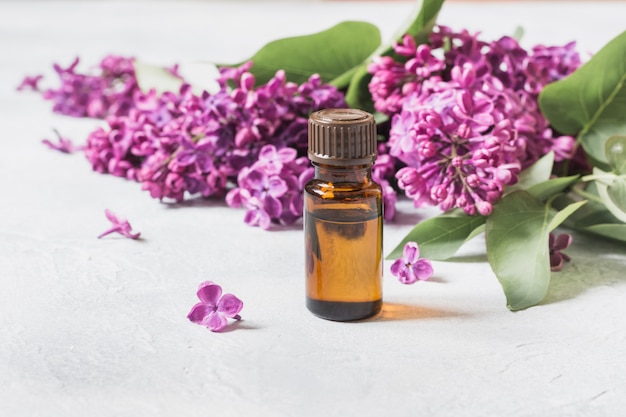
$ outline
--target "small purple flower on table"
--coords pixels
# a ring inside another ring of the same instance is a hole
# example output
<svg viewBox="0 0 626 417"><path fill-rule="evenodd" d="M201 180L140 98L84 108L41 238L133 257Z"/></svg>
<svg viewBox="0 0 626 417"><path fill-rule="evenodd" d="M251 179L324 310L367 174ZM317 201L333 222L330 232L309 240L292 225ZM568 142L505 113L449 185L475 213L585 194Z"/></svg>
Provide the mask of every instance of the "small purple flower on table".
<svg viewBox="0 0 626 417"><path fill-rule="evenodd" d="M67 153L69 154L83 149L83 147L74 145L74 143L69 139L60 135L58 131L54 130L57 137L57 142L55 143L48 139L43 139L42 143L51 149L59 151L63 153Z"/></svg>
<svg viewBox="0 0 626 417"><path fill-rule="evenodd" d="M16 88L18 91L29 90L36 91L40 91L40 89L38 85L39 81L43 78L43 75L38 75L34 76L26 76L22 81L18 87Z"/></svg>
<svg viewBox="0 0 626 417"><path fill-rule="evenodd" d="M97 237L100 238L112 233L118 233L128 238L133 239L137 239L140 237L140 233L131 233L132 227L127 220L118 217L114 213L107 209L105 210L105 214L108 220L112 223L112 227L104 232Z"/></svg>
<svg viewBox="0 0 626 417"><path fill-rule="evenodd" d="M192 322L206 327L213 332L219 332L225 329L228 324L228 317L237 320L241 320L239 313L243 307L243 302L238 298L232 294L222 294L222 287L210 281L205 281L199 285L197 295L200 301L193 306L187 317Z"/></svg>
<svg viewBox="0 0 626 417"><path fill-rule="evenodd" d="M407 242L404 248L403 257L398 259L392 264L390 269L392 274L397 277L400 282L404 284L412 284L420 280L426 280L432 276L433 270L430 260L425 258L420 258L420 253L418 245L416 242Z"/></svg>
<svg viewBox="0 0 626 417"><path fill-rule="evenodd" d="M550 265L552 271L560 271L563 266L563 261L569 262L571 257L561 252L563 250L567 248L571 245L573 239L571 235L566 233L561 234L557 236L550 232L549 237Z"/></svg>

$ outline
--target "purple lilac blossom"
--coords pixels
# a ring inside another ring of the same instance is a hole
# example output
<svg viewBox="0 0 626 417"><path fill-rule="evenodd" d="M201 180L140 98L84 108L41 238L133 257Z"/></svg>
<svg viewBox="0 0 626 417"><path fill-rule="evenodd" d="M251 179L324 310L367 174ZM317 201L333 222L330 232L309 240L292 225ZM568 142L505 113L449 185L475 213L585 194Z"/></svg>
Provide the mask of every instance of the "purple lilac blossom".
<svg viewBox="0 0 626 417"><path fill-rule="evenodd" d="M489 215L493 204L501 197L504 185L516 183L518 173L549 151L554 151L556 161L571 159L575 149L575 139L569 136L560 136L553 131L537 107L537 97L544 85L562 78L573 72L581 63L573 42L563 47L536 46L530 51L524 50L515 39L506 36L490 44L464 30L457 33L444 26L437 26L431 35L429 44L416 46L410 37L405 37L394 48L399 60L388 57L374 59L368 70L373 74L369 87L377 110L390 116L392 120L389 137L389 154L405 165L397 171L398 186L419 206L423 204L438 205L444 210L460 207L469 214Z"/></svg>
<svg viewBox="0 0 626 417"><path fill-rule="evenodd" d="M260 151L258 160L252 166L243 168L238 176L237 182L238 186L230 191L226 196L226 203L232 207L242 207L246 208L245 222L250 225L269 229L271 225L279 223L288 224L292 223L301 217L303 207L302 194L305 180L311 177L313 169L307 162L307 157L297 157L296 151L291 148L285 148L278 150L272 145L265 145Z"/></svg>
<svg viewBox="0 0 626 417"><path fill-rule="evenodd" d="M404 284L412 284L420 280L426 280L432 276L433 270L430 260L420 257L419 245L415 242L407 242L404 247L403 252L403 256L395 261L390 268L391 273L398 278L399 281Z"/></svg>
<svg viewBox="0 0 626 417"><path fill-rule="evenodd" d="M109 55L104 58L95 69L92 74L84 74L76 71L80 59L78 57L65 69L58 64L54 64L54 69L60 80L60 86L56 88L50 88L42 91L42 98L53 101L53 111L59 113L76 117L84 117L103 118L109 115L114 115L118 116L127 114L133 105L133 94L139 90L133 67L133 59L114 55Z"/></svg>
<svg viewBox="0 0 626 417"><path fill-rule="evenodd" d="M520 148L516 133L509 120L504 117L495 100L488 94L498 90L492 79L477 81L475 68L467 62L462 69L454 68L451 82L426 80L420 94L412 96L404 105L401 113L394 116L389 142L391 154L408 165L398 171L399 185L418 206L424 203L439 205L444 212L458 206L469 214L489 215L493 205L501 195L505 185L515 183L520 166L518 158Z"/></svg>
<svg viewBox="0 0 626 417"><path fill-rule="evenodd" d="M308 175L309 163L304 157L307 147L307 117L313 111L328 107L345 107L344 95L334 87L322 83L319 76L314 75L300 85L287 81L284 71L279 71L265 84L255 87L255 78L249 71L251 62L238 67L222 69L219 81L221 89L215 93L194 94L190 86L184 83L179 91L158 95L154 92L133 92L133 106L127 114L107 117L107 126L96 129L88 136L85 154L94 170L138 181L153 198L181 201L190 196L223 197L235 186L236 192L228 199L229 205L246 207L245 221L249 224L267 228L272 223L290 224L302 216L301 177ZM283 184L278 192L275 186L277 182Z"/></svg>
<svg viewBox="0 0 626 417"><path fill-rule="evenodd" d="M104 211L107 218L111 223L112 227L99 235L98 238L101 238L112 233L117 233L128 238L133 239L137 239L140 237L140 233L132 233L132 227L128 221L119 217L108 209Z"/></svg>
<svg viewBox="0 0 626 417"><path fill-rule="evenodd" d="M218 285L210 281L205 281L199 285L197 292L197 296L200 301L193 306L187 317L192 322L206 327L214 332L221 332L227 327L229 317L238 321L242 318L239 314L243 307L243 302L238 298L232 294L222 294L222 288Z"/></svg>
<svg viewBox="0 0 626 417"><path fill-rule="evenodd" d="M572 244L573 238L570 234L566 233L561 234L557 236L550 232L549 237L549 246L550 266L552 271L560 271L563 266L563 261L570 262L570 257L560 251L566 249Z"/></svg>

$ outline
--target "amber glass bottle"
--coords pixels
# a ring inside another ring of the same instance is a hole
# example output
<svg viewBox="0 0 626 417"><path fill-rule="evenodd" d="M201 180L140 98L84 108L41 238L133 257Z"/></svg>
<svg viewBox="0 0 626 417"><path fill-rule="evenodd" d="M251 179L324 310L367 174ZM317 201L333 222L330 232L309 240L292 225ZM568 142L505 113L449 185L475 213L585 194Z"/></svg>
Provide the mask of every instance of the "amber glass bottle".
<svg viewBox="0 0 626 417"><path fill-rule="evenodd" d="M304 214L306 273L306 307L314 314L322 318L339 321L348 321L366 318L378 314L382 305L382 188L371 179L371 167L376 157L377 140L375 120L371 114L357 109L325 109L312 114L309 119L309 157L315 168L315 176L304 188Z"/></svg>

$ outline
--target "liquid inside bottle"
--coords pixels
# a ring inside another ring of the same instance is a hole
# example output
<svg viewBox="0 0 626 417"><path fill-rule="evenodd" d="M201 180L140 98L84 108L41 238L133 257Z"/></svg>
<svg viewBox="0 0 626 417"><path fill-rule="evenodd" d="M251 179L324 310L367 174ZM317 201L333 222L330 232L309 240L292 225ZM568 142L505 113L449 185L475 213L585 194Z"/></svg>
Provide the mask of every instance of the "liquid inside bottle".
<svg viewBox="0 0 626 417"><path fill-rule="evenodd" d="M340 186L329 188L327 184L313 181L305 188L305 214L306 274L306 306L313 314L329 320L346 321L362 319L375 315L380 311L382 304L382 216L380 187L372 182L358 185ZM333 198L326 198L330 192Z"/></svg>

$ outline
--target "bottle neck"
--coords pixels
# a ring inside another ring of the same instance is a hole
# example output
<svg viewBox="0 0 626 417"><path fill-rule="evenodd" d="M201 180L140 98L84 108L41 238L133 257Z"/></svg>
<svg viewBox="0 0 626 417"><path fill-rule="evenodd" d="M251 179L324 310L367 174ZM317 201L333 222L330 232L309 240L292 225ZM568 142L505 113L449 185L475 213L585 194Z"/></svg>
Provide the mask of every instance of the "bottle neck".
<svg viewBox="0 0 626 417"><path fill-rule="evenodd" d="M337 183L341 182L358 183L367 183L371 182L371 170L372 164L344 166L327 165L314 162L313 163L315 170L315 178L324 181Z"/></svg>

